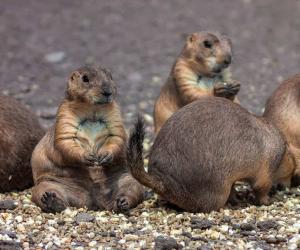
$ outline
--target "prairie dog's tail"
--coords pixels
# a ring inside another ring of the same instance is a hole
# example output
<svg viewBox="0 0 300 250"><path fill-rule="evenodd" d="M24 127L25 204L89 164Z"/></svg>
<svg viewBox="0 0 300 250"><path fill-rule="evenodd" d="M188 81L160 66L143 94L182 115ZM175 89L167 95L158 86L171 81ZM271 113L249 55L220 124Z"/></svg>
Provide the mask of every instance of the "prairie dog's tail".
<svg viewBox="0 0 300 250"><path fill-rule="evenodd" d="M127 164L132 176L142 184L152 189L157 193L162 194L164 190L163 189L161 182L154 177L150 175L146 172L144 168L143 151L143 143L145 134L144 121L139 115L133 130L131 131L128 142L127 155Z"/></svg>

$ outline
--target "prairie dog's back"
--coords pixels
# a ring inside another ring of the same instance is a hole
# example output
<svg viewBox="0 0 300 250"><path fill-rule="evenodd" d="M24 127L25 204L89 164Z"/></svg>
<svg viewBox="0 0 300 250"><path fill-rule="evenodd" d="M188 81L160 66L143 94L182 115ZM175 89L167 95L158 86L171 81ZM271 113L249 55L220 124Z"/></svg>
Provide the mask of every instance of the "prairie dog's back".
<svg viewBox="0 0 300 250"><path fill-rule="evenodd" d="M284 135L289 147L288 146L289 151L293 157L294 161L295 170L293 174L292 185L296 186L300 184L300 73L284 81L274 92L268 100L265 108L264 117L275 125L282 133ZM288 170L290 165L288 160L284 160L282 164Z"/></svg>
<svg viewBox="0 0 300 250"><path fill-rule="evenodd" d="M0 152L1 162L3 162L3 157L7 158L8 156L4 154L1 154L2 152L7 150L13 155L19 152L24 155L27 150L31 151L38 141L42 136L44 132L35 115L12 97L2 96L0 98L0 143L1 141L0 148L1 148ZM14 158L10 158L9 161L14 161Z"/></svg>
<svg viewBox="0 0 300 250"><path fill-rule="evenodd" d="M287 168L282 166L282 159L290 160L285 141L281 133L273 124L263 117L258 117L250 113L239 105L223 98L213 97L204 97L178 110L170 117L159 132L151 149L148 167L148 172L145 172L142 155L142 143L144 136L143 122L138 121L134 130L130 137L128 155L130 170L134 177L141 183L152 189L166 200L187 211L194 212L208 212L222 208L231 196L234 183L239 180L244 180L250 183L254 191L257 204L269 205L269 193L273 184L281 183L288 180L293 172L293 167Z"/></svg>
<svg viewBox="0 0 300 250"><path fill-rule="evenodd" d="M237 180L246 179L252 181L261 168L265 167L267 172L269 172L269 164L276 169L285 149L285 144L278 130L271 124L263 120L252 115L247 111L238 105L231 102L223 98L211 97L207 97L186 106L181 109L172 116L161 129L152 148L149 161L149 175L168 176L168 180L174 183L179 183L184 184L186 195L190 193L201 193L208 189L212 190L217 183L222 183L228 181L233 183ZM193 183L198 183L196 187ZM276 158L277 154L281 157Z"/></svg>
<svg viewBox="0 0 300 250"><path fill-rule="evenodd" d="M33 131L38 127L37 135L34 132L33 136L40 136L43 130L36 117L33 112L32 112L26 108L20 103L11 97L5 96L0 96L0 122L1 128L0 132L4 134L7 131L11 131L17 128L25 130L23 131L18 130L14 133L18 133L19 135L24 134L26 137L26 132ZM22 139L23 137L19 138Z"/></svg>
<svg viewBox="0 0 300 250"><path fill-rule="evenodd" d="M0 96L0 160L1 164L0 169L1 173L0 180L0 191L9 191L15 189L21 190L32 185L32 174L30 166L30 160L33 149L43 135L44 131L35 115L12 97Z"/></svg>
<svg viewBox="0 0 300 250"><path fill-rule="evenodd" d="M274 92L268 99L266 105L264 115L271 118L275 118L275 116L284 115L287 113L289 113L291 109L296 110L300 109L300 74L299 74L284 81Z"/></svg>
<svg viewBox="0 0 300 250"><path fill-rule="evenodd" d="M283 133L288 141L298 147L300 147L300 98L300 74L297 75L286 80L278 87L268 100L266 104L264 115L267 119L274 123Z"/></svg>

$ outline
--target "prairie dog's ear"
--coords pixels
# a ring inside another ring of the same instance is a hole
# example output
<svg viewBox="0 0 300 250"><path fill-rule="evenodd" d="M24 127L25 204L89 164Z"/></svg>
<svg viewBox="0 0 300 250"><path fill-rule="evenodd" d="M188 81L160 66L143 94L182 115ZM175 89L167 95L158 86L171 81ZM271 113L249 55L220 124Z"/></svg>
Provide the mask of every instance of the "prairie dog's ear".
<svg viewBox="0 0 300 250"><path fill-rule="evenodd" d="M80 73L77 71L73 71L70 76L69 79L69 81L73 81L78 78L80 77Z"/></svg>
<svg viewBox="0 0 300 250"><path fill-rule="evenodd" d="M102 70L106 75L109 79L113 80L112 74L110 70L105 68L102 68Z"/></svg>
<svg viewBox="0 0 300 250"><path fill-rule="evenodd" d="M65 93L66 98L70 100L74 99L73 98L73 95L76 88L77 83L76 85L78 78L79 80L80 74L78 71L73 71L70 75L68 80L67 87Z"/></svg>
<svg viewBox="0 0 300 250"><path fill-rule="evenodd" d="M191 34L187 37L187 41L189 42L193 42L197 40L197 33L193 33Z"/></svg>
<svg viewBox="0 0 300 250"><path fill-rule="evenodd" d="M230 38L227 34L223 33L221 33L215 32L216 35L217 33L219 40L226 40L228 43L232 44L232 42Z"/></svg>
<svg viewBox="0 0 300 250"><path fill-rule="evenodd" d="M224 39L227 40L227 41L229 44L231 48L233 46L232 41L228 36L223 36Z"/></svg>

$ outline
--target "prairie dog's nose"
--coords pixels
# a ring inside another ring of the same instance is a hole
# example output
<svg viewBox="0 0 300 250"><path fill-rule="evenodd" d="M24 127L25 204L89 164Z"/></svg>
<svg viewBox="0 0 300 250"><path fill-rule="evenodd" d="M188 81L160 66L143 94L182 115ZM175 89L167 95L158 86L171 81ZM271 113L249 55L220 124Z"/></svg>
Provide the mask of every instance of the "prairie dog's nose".
<svg viewBox="0 0 300 250"><path fill-rule="evenodd" d="M101 90L102 88L102 94L107 97L112 95L113 93L113 89L110 83L108 82L104 82L102 85Z"/></svg>
<svg viewBox="0 0 300 250"><path fill-rule="evenodd" d="M112 91L110 90L105 90L101 93L106 97L108 97L112 95Z"/></svg>
<svg viewBox="0 0 300 250"><path fill-rule="evenodd" d="M223 63L227 68L231 63L232 58L231 55L227 55L224 60Z"/></svg>

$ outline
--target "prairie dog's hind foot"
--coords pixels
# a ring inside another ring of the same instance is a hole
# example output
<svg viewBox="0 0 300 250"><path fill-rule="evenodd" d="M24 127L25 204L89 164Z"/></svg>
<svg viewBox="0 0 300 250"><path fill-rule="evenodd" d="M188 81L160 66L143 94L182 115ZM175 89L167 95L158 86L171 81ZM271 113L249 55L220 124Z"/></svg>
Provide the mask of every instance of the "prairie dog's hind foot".
<svg viewBox="0 0 300 250"><path fill-rule="evenodd" d="M255 191L254 192L250 192L247 197L248 202L249 202L257 206L261 206L263 205L267 206L271 204L270 197L268 194L264 194L262 195Z"/></svg>
<svg viewBox="0 0 300 250"><path fill-rule="evenodd" d="M66 209L67 206L65 205L64 201L57 197L56 193L52 192L46 192L42 195L41 200L42 204L43 203L45 207L42 209L46 212L50 212L54 213L57 212L59 213Z"/></svg>
<svg viewBox="0 0 300 250"><path fill-rule="evenodd" d="M271 203L269 195L264 195L264 196L257 198L257 199L256 201L258 205L263 205L267 206L271 204Z"/></svg>
<svg viewBox="0 0 300 250"><path fill-rule="evenodd" d="M298 174L297 174L293 176L291 180L291 185L292 187L296 187L300 185L300 175Z"/></svg>
<svg viewBox="0 0 300 250"><path fill-rule="evenodd" d="M129 201L128 202L128 197L124 196L120 196L122 197L118 197L116 200L116 204L117 210L119 212L128 212L130 208Z"/></svg>
<svg viewBox="0 0 300 250"><path fill-rule="evenodd" d="M234 185L231 189L231 191L228 199L227 202L228 203L233 206L234 206L238 205L241 201L242 200L242 196L234 187Z"/></svg>

